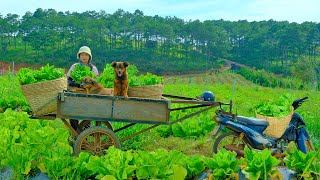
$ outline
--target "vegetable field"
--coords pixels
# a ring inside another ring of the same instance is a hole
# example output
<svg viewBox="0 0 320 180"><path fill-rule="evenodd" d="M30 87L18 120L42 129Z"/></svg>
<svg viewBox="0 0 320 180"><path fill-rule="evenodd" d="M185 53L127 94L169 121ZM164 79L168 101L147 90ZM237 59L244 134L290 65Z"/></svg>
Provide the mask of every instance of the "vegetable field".
<svg viewBox="0 0 320 180"><path fill-rule="evenodd" d="M202 91L209 90L214 93L217 101L228 102L232 99L234 106L233 111L244 116L255 116L255 111L254 107L270 100L277 100L282 94L290 94L295 98L309 96L308 101L297 110L305 120L307 127L317 151L307 155L301 154L293 148L286 160L281 162L270 155L269 151L253 152L247 149L245 154L252 159L237 159L233 153L224 150L213 156L212 149L213 142L210 138L210 133L215 126L212 116L214 115L214 110L212 110L171 126L160 126L122 143L122 151L111 147L105 156L99 157L83 153L76 157L72 155L72 145L68 140L71 134L61 120L38 120L30 119L27 113L30 109L21 91L16 77L11 75L0 76L0 166L0 172L11 172L9 177L4 177L7 173L1 173L0 178L29 179L41 173L45 174L48 179L171 179L194 179L205 171L211 179L217 179L236 178L241 167L247 178L259 177L256 179L264 179L264 177L276 177L280 174L274 167L288 163L301 177L314 178L320 178L319 162L320 156L319 150L320 146L320 113L319 109L320 91L304 91L269 88L258 86L247 81L240 75L229 73L217 73L219 74L193 75L174 77L165 77L164 82L164 93L182 96L193 97L199 96ZM137 125L118 134L119 137L124 137L149 125ZM187 110L170 114L176 118L189 114L193 110ZM123 125L122 123L112 123L114 129ZM266 162L268 168L259 169L256 165L260 163L262 168ZM294 165L299 159L300 165Z"/></svg>

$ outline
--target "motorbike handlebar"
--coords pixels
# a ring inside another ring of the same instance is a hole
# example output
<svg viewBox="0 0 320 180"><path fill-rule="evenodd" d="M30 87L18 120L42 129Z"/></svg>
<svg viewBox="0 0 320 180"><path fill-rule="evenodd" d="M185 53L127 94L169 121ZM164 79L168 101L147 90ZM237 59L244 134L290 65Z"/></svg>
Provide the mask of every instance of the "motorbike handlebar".
<svg viewBox="0 0 320 180"><path fill-rule="evenodd" d="M294 108L295 111L299 106L301 106L304 101L309 97L307 95L306 97L300 98L295 100L292 104L292 105Z"/></svg>

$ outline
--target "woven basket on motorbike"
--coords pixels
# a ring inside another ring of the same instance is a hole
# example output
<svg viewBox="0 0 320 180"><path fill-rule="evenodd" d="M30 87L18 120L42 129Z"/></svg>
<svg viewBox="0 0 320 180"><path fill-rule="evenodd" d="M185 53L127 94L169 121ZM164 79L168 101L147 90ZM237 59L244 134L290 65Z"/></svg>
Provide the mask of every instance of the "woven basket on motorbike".
<svg viewBox="0 0 320 180"><path fill-rule="evenodd" d="M260 119L264 119L268 121L269 123L269 125L263 133L270 136L278 138L280 138L283 134L287 128L291 120L294 110L294 109L292 106L291 109L290 114L286 116L281 118L265 116L264 115L256 114L256 117Z"/></svg>
<svg viewBox="0 0 320 180"><path fill-rule="evenodd" d="M62 92L62 91L67 89L67 79L64 77L58 79L41 82L33 83L34 84L21 85L21 87L22 91L26 98L31 108L34 115L41 115L56 112L57 108L57 98L58 92Z"/></svg>
<svg viewBox="0 0 320 180"><path fill-rule="evenodd" d="M131 97L145 98L156 99L161 99L162 93L163 95L163 91L164 85L162 84L158 84L156 85L138 86L129 86L128 89L128 96Z"/></svg>

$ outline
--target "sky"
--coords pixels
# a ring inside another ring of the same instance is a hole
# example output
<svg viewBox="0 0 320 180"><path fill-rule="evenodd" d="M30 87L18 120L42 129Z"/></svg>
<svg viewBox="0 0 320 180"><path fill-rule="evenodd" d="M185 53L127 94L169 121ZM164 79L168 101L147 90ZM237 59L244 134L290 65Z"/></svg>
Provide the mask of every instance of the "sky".
<svg viewBox="0 0 320 180"><path fill-rule="evenodd" d="M54 9L59 12L59 11L66 12L66 11L73 12L98 11L103 10L108 14L112 14L119 9L132 13L138 9L146 16L153 16L158 15L162 17L170 16L175 17L188 21L201 20L199 21L210 20L217 20L222 19L231 21L246 20L251 22L254 21L272 20L279 21L287 21L291 22L302 23L306 21L320 23L320 0L0 0L0 13L4 18L8 13L17 14L21 17L29 10L32 14L37 8L48 9Z"/></svg>

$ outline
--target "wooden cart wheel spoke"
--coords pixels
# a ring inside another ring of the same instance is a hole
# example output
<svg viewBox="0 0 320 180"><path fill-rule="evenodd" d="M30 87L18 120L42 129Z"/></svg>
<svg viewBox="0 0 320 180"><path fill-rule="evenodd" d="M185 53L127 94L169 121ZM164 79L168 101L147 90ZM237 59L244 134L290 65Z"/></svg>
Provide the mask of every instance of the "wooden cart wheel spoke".
<svg viewBox="0 0 320 180"><path fill-rule="evenodd" d="M87 129L80 133L74 145L74 154L77 155L82 151L83 151L87 152L91 154L100 156L105 154L106 152L105 150L109 148L111 146L115 146L116 148L120 148L120 142L118 138L114 132L110 129L106 127L98 126L94 126L96 127L91 127Z"/></svg>
<svg viewBox="0 0 320 180"><path fill-rule="evenodd" d="M95 132L97 133L94 133L95 144L97 145L100 144L101 140L100 137L104 135L103 134L99 132Z"/></svg>
<svg viewBox="0 0 320 180"><path fill-rule="evenodd" d="M106 148L107 148L114 145L114 142L109 142L111 141L104 143L101 144L101 147Z"/></svg>
<svg viewBox="0 0 320 180"><path fill-rule="evenodd" d="M94 146L92 146L88 144L82 144L81 149L81 151L85 150L89 151L89 152L94 150L95 149Z"/></svg>

